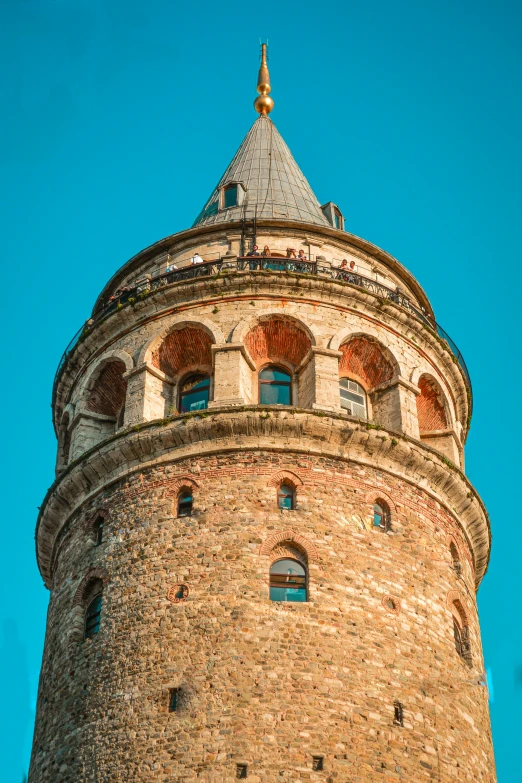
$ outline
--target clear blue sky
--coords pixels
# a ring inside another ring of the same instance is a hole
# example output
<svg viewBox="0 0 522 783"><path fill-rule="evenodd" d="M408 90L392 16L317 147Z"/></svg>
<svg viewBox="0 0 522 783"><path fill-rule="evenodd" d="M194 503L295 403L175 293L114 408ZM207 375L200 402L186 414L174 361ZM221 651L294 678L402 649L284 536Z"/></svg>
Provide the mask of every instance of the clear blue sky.
<svg viewBox="0 0 522 783"><path fill-rule="evenodd" d="M0 0L0 136L4 330L8 332L3 363L4 458L3 597L0 607L0 663L3 674L0 743L4 783L20 783L28 763L48 598L35 564L33 537L37 508L53 478L55 446L50 407L52 379L64 346L86 317L104 283L130 256L159 238L189 227L253 121L259 37L268 38L275 110L271 115L322 203L332 199L343 208L348 229L393 253L417 276L431 298L438 319L463 351L474 383L475 413L467 449L467 471L490 510L494 544L492 562L479 594L485 653L494 683L493 728L500 783L520 781L522 708L521 529L518 518L520 474L520 281L522 14L520 2L443 0L418 2L240 2L184 4L155 0Z"/></svg>

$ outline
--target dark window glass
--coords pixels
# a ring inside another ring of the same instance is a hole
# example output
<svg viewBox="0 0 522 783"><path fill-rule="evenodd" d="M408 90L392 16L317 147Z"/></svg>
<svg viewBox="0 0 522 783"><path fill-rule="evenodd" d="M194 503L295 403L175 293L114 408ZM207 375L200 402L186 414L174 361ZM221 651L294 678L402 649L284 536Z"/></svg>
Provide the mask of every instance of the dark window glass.
<svg viewBox="0 0 522 783"><path fill-rule="evenodd" d="M104 517L99 517L95 522L94 527L94 531L95 543L98 547L103 541L104 523Z"/></svg>
<svg viewBox="0 0 522 783"><path fill-rule="evenodd" d="M84 639L91 638L98 633L100 625L102 602L102 595L100 594L92 600L87 609L85 619L85 630Z"/></svg>
<svg viewBox="0 0 522 783"><path fill-rule="evenodd" d="M272 404L291 405L291 375L287 372L280 368L274 367L267 367L260 372L259 377L259 398L260 404Z"/></svg>
<svg viewBox="0 0 522 783"><path fill-rule="evenodd" d="M179 688L174 688L169 690L169 712L173 712L177 711L179 702Z"/></svg>
<svg viewBox="0 0 522 783"><path fill-rule="evenodd" d="M205 409L208 407L210 383L209 377L201 374L191 376L184 381L181 387L179 409L181 413Z"/></svg>
<svg viewBox="0 0 522 783"><path fill-rule="evenodd" d="M237 202L237 186L234 185L229 187L225 188L224 193L224 208L227 208L231 207L236 206Z"/></svg>
<svg viewBox="0 0 522 783"><path fill-rule="evenodd" d="M334 211L334 224L337 229L341 228L341 218L340 214L336 211Z"/></svg>
<svg viewBox="0 0 522 783"><path fill-rule="evenodd" d="M386 508L383 504L379 502L375 502L373 509L374 513L373 520L373 526L378 527L384 530L388 528L389 521L389 517L388 512Z"/></svg>
<svg viewBox="0 0 522 783"><path fill-rule="evenodd" d="M270 600L275 601L298 602L306 602L307 598L306 581L306 572L304 566L294 560L288 559L282 559L274 563L270 570Z"/></svg>
<svg viewBox="0 0 522 783"><path fill-rule="evenodd" d="M247 778L248 768L249 767L245 764L237 764L236 767L236 778L243 779Z"/></svg>
<svg viewBox="0 0 522 783"><path fill-rule="evenodd" d="M279 509L285 509L292 510L294 507L294 500L295 494L293 488L287 485L283 484L278 489L278 505Z"/></svg>
<svg viewBox="0 0 522 783"><path fill-rule="evenodd" d="M323 771L324 769L324 757L320 756L313 756L312 759L312 769L315 771Z"/></svg>
<svg viewBox="0 0 522 783"><path fill-rule="evenodd" d="M193 501L192 492L187 490L180 493L178 497L178 517L188 516L192 516Z"/></svg>
<svg viewBox="0 0 522 783"><path fill-rule="evenodd" d="M122 427L123 427L124 423L125 413L125 405L123 405L119 413L117 423L117 427L118 429Z"/></svg>

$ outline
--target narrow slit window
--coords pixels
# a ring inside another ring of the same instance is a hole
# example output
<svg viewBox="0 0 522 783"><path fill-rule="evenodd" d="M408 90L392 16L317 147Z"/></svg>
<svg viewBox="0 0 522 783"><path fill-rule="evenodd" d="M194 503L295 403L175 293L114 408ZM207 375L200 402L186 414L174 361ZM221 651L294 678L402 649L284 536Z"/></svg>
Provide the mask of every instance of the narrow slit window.
<svg viewBox="0 0 522 783"><path fill-rule="evenodd" d="M324 769L324 757L322 756L313 756L312 759L312 767L313 771L323 771Z"/></svg>
<svg viewBox="0 0 522 783"><path fill-rule="evenodd" d="M236 778L240 779L244 779L247 778L248 774L248 765L246 764L241 763L236 765Z"/></svg>
<svg viewBox="0 0 522 783"><path fill-rule="evenodd" d="M403 726L404 724L403 705L399 702L394 702L394 724L399 726Z"/></svg>
<svg viewBox="0 0 522 783"><path fill-rule="evenodd" d="M169 712L177 712L179 705L180 688L173 688L169 690Z"/></svg>
<svg viewBox="0 0 522 783"><path fill-rule="evenodd" d="M360 418L367 419L367 402L366 393L362 386L357 382L347 378L343 378L339 380L340 398L340 402L341 408L351 415Z"/></svg>
<svg viewBox="0 0 522 783"><path fill-rule="evenodd" d="M450 551L452 560L452 565L457 575L461 575L462 567L459 554L455 544L451 543L450 547Z"/></svg>
<svg viewBox="0 0 522 783"><path fill-rule="evenodd" d="M306 570L302 564L297 561L290 559L282 559L275 562L270 569L270 601L297 602L307 602Z"/></svg>
<svg viewBox="0 0 522 783"><path fill-rule="evenodd" d="M193 505L193 493L189 490L184 490L179 493L178 498L178 517L184 517L192 515Z"/></svg>
<svg viewBox="0 0 522 783"><path fill-rule="evenodd" d="M96 520L93 527L95 544L97 547L103 543L104 531L104 518L100 516Z"/></svg>
<svg viewBox="0 0 522 783"><path fill-rule="evenodd" d="M89 604L86 611L85 620L85 627L84 638L86 639L91 638L99 632L101 618L102 600L102 595L98 594Z"/></svg>
<svg viewBox="0 0 522 783"><path fill-rule="evenodd" d="M259 375L259 400L260 404L275 405L292 405L291 380L291 374L279 367L270 366L263 369Z"/></svg>
<svg viewBox="0 0 522 783"><path fill-rule="evenodd" d="M282 510L293 510L295 507L295 493L294 489L290 486L286 484L282 484L278 489L277 495L278 503L278 508Z"/></svg>

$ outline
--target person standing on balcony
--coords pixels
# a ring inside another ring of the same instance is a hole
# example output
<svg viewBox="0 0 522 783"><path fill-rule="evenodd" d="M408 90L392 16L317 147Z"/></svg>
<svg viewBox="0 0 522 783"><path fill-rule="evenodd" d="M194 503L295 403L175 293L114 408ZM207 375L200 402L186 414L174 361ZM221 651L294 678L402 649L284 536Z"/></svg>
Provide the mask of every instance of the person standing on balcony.
<svg viewBox="0 0 522 783"><path fill-rule="evenodd" d="M307 257L306 257L303 249L300 249L298 253L298 260L304 262L308 261L307 260Z"/></svg>
<svg viewBox="0 0 522 783"><path fill-rule="evenodd" d="M252 250L247 254L247 257L259 257L260 255L257 244L255 245L254 245Z"/></svg>
<svg viewBox="0 0 522 783"><path fill-rule="evenodd" d="M194 256L191 258L191 262L193 265L198 264L204 263L203 259L202 258L197 251Z"/></svg>
<svg viewBox="0 0 522 783"><path fill-rule="evenodd" d="M269 245L265 245L261 255L266 258L269 257L271 257L271 252L268 246Z"/></svg>

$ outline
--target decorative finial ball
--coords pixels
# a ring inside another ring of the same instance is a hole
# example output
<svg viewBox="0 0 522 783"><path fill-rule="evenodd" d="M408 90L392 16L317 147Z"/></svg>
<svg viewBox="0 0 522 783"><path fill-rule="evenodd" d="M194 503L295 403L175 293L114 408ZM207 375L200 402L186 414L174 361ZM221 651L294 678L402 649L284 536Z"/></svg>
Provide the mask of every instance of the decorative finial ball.
<svg viewBox="0 0 522 783"><path fill-rule="evenodd" d="M266 95L259 95L254 102L254 107L259 114L267 114L271 112L273 108L274 104L273 100L270 96Z"/></svg>

